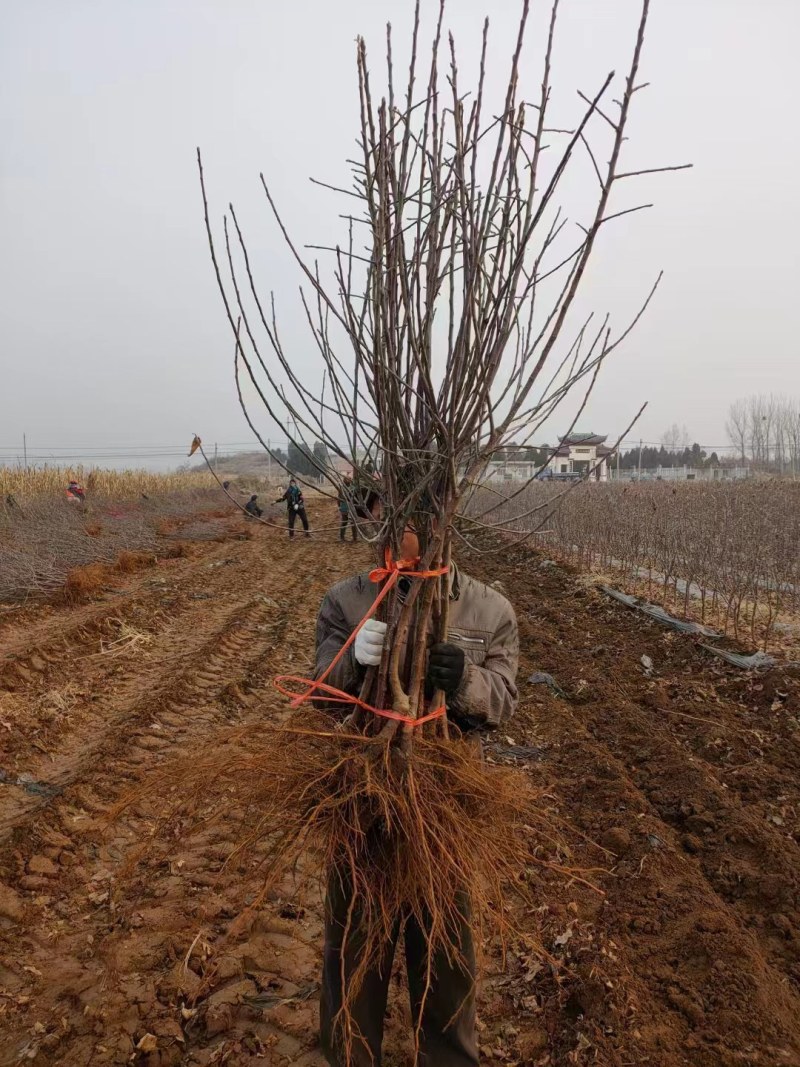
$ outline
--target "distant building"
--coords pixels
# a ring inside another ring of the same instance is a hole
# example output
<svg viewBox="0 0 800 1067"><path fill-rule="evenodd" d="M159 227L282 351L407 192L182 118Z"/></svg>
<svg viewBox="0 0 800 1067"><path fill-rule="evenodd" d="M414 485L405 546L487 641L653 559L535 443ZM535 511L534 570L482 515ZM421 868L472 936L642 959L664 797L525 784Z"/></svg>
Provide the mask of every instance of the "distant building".
<svg viewBox="0 0 800 1067"><path fill-rule="evenodd" d="M614 454L614 449L606 445L607 436L590 433L572 433L562 438L557 449L547 465L547 471L550 476L577 474L598 481L606 481L609 477L609 460Z"/></svg>
<svg viewBox="0 0 800 1067"><path fill-rule="evenodd" d="M543 461L540 450L531 446L510 444L496 452L487 467L485 478L490 481L528 481L532 479L540 468Z"/></svg>

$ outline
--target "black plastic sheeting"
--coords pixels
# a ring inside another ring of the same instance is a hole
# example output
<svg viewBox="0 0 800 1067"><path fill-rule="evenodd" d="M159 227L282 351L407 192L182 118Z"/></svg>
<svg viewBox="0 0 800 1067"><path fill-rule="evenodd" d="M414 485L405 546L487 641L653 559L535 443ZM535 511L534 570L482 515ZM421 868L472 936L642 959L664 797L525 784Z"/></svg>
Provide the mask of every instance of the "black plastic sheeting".
<svg viewBox="0 0 800 1067"><path fill-rule="evenodd" d="M700 635L713 638L722 637L719 633L699 623L678 619L670 615L661 607L647 602L604 585L599 585L602 591L624 605L640 612L651 618L680 632ZM778 665L780 661L761 651L748 655L741 654L700 642L700 646L709 653L738 668L746 670L766 670ZM800 662L780 663L784 667L800 667Z"/></svg>
<svg viewBox="0 0 800 1067"><path fill-rule="evenodd" d="M680 632L696 634L713 638L722 636L717 632L702 624L673 617L660 606L643 601L636 597L621 592L605 585L599 585L605 593L626 606L641 612L651 618Z"/></svg>

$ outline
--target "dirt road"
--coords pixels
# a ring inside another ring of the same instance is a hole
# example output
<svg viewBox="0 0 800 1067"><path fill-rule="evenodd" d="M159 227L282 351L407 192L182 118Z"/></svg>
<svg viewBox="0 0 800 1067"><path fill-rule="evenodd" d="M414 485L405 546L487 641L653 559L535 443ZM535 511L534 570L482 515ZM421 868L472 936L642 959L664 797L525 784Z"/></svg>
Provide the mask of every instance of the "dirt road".
<svg viewBox="0 0 800 1067"><path fill-rule="evenodd" d="M195 544L191 557L171 560L121 579L88 604L19 608L0 615L0 1064L321 1064L315 1034L320 938L320 901L299 908L278 894L244 925L235 921L233 899L258 889L259 874L250 861L223 865L243 830L234 817L177 836L168 862L150 863L122 881L119 874L170 798L149 793L109 826L106 812L134 785L146 785L167 758L206 753L217 729L281 714L271 680L278 672L304 673L310 666L315 609L329 583L369 563L365 549L324 539L289 543L276 531L259 528L254 539ZM510 945L503 964L494 945L481 997L484 1060L512 1064L680 1065L800 1064L800 681L786 670L750 677L710 662L692 642L635 617L574 576L520 549L463 561L477 577L502 582L518 610L523 646L521 711L499 742L535 748L527 765L568 827L572 866L604 869L594 876L606 896L555 879L543 882L536 921L562 969L543 966L521 945ZM404 1003L398 980L388 1030L386 1064L408 1064ZM550 672L560 689L524 681L535 671Z"/></svg>

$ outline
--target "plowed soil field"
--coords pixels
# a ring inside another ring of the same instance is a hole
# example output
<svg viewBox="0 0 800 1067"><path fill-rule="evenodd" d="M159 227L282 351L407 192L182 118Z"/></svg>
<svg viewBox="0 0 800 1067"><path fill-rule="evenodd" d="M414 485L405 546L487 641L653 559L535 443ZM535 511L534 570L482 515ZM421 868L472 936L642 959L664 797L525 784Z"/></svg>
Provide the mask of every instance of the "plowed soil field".
<svg viewBox="0 0 800 1067"><path fill-rule="evenodd" d="M246 540L231 527L229 540L192 542L189 554L122 576L81 602L8 608L0 613L0 1065L322 1064L316 1041L321 899L292 902L289 887L239 922L239 900L260 886L253 862L225 863L243 832L235 817L177 835L170 853L123 876L123 869L168 799L146 785L170 758L207 754L217 731L285 713L270 681L278 673L304 674L311 665L315 611L329 584L371 563L365 546L341 545L328 534L289 543L278 530L259 528ZM530 918L561 967L542 963L521 945L487 946L488 969L480 988L481 1037L486 1064L652 1066L800 1065L800 672L780 667L758 676L714 662L694 643L614 604L583 578L518 547L485 555L462 554L461 566L480 579L501 582L519 614L522 644L520 712L488 751L503 759L512 744L528 751L519 759L566 826L572 866L591 870L602 895L563 878L541 879L541 905ZM410 1065L405 996L398 974L387 1029L385 1064ZM134 786L141 798L109 824L107 813ZM536 671L551 674L557 687L526 680Z"/></svg>

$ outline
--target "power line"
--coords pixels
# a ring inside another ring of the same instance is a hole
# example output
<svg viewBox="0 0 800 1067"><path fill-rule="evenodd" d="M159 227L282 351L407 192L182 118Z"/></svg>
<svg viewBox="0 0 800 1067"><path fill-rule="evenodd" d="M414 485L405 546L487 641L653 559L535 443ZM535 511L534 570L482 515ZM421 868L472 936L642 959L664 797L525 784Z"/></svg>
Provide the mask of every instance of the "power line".
<svg viewBox="0 0 800 1067"><path fill-rule="evenodd" d="M163 444L113 445L99 444L89 445L53 446L37 444L34 448L28 448L29 455L37 455L62 453L109 456L131 454L188 455L186 444ZM218 442L219 452L262 452L263 450L258 444L249 442ZM699 448L719 450L738 450L738 444L713 444L699 443ZM19 444L0 446L0 453L10 453L17 454L21 451ZM639 447L639 439L633 440L625 439L620 443L620 447ZM642 440L642 444L648 447L667 447L663 441L652 441ZM694 445L667 449L671 451L682 451ZM282 443L276 442L276 447L281 447L289 441Z"/></svg>
<svg viewBox="0 0 800 1067"><path fill-rule="evenodd" d="M28 461L46 461L57 462L82 459L87 461L104 459L127 460L167 459L186 460L190 459L186 448L133 448L119 449L94 447L85 449L64 447L60 448L28 447L27 452ZM226 445L218 445L217 451L221 459L245 455L268 455L257 447L234 447ZM0 461L20 458L22 453L19 447L0 447ZM272 450L286 451L289 445L276 442Z"/></svg>
<svg viewBox="0 0 800 1067"><path fill-rule="evenodd" d="M118 452L122 453L130 451L141 452L150 451L187 452L187 444L164 444L112 445L100 443L91 445L52 446L37 444L35 450L42 452L56 452L61 451L80 452L89 452L100 451L104 453L113 452ZM219 448L244 451L262 451L258 444L246 442L223 443L219 442ZM0 451L20 451L19 443L14 445L0 446Z"/></svg>

